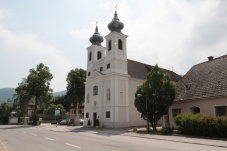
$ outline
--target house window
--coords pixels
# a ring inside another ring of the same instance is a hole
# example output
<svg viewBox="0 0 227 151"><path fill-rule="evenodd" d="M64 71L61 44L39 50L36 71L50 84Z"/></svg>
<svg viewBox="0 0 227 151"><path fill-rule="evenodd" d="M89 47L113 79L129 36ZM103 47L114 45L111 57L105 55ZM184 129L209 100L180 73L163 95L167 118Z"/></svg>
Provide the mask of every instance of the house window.
<svg viewBox="0 0 227 151"><path fill-rule="evenodd" d="M216 116L227 116L227 106L216 106L215 109Z"/></svg>
<svg viewBox="0 0 227 151"><path fill-rule="evenodd" d="M172 117L174 118L179 114L181 114L181 109L179 108L175 108L177 109L172 109Z"/></svg>
<svg viewBox="0 0 227 151"><path fill-rule="evenodd" d="M106 118L110 118L110 111L106 111Z"/></svg>
<svg viewBox="0 0 227 151"><path fill-rule="evenodd" d="M90 51L89 56L89 61L91 61L92 57L92 53Z"/></svg>
<svg viewBox="0 0 227 151"><path fill-rule="evenodd" d="M98 105L97 104L96 100L95 102L94 100L94 106Z"/></svg>
<svg viewBox="0 0 227 151"><path fill-rule="evenodd" d="M86 116L86 118L89 118L89 113L87 111Z"/></svg>
<svg viewBox="0 0 227 151"><path fill-rule="evenodd" d="M102 54L99 50L97 53L97 60L101 59L102 58Z"/></svg>
<svg viewBox="0 0 227 151"><path fill-rule="evenodd" d="M120 38L118 41L118 49L122 50L122 40Z"/></svg>
<svg viewBox="0 0 227 151"><path fill-rule="evenodd" d="M90 72L88 72L88 76L90 76Z"/></svg>
<svg viewBox="0 0 227 151"><path fill-rule="evenodd" d="M195 114L200 113L200 108L198 107L192 107L189 109L190 113Z"/></svg>
<svg viewBox="0 0 227 151"><path fill-rule="evenodd" d="M103 67L100 67L100 71L103 71Z"/></svg>
<svg viewBox="0 0 227 151"><path fill-rule="evenodd" d="M107 64L107 69L111 68L110 67L110 64Z"/></svg>
<svg viewBox="0 0 227 151"><path fill-rule="evenodd" d="M98 95L98 86L94 86L93 89L93 96Z"/></svg>
<svg viewBox="0 0 227 151"><path fill-rule="evenodd" d="M87 102L88 104L90 100L90 96L88 92L87 97Z"/></svg>
<svg viewBox="0 0 227 151"><path fill-rule="evenodd" d="M110 100L110 88L108 88L107 91L107 100Z"/></svg>
<svg viewBox="0 0 227 151"><path fill-rule="evenodd" d="M111 48L111 40L109 40L108 49L110 52Z"/></svg>

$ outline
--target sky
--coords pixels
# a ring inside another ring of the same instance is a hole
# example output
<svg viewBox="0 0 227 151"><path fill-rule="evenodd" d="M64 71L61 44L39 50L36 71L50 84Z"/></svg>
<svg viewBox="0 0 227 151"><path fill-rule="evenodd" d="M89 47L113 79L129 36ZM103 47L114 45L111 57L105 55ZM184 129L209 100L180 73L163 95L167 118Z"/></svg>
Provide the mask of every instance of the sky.
<svg viewBox="0 0 227 151"><path fill-rule="evenodd" d="M207 56L213 56L216 58L227 54L227 0L126 0L63 0L0 0L0 67L1 71L0 78L0 88L15 88L29 73L29 69L34 68L40 63L44 63L48 67L53 75L51 82L51 88L56 92L65 90L67 85L66 78L70 70L78 68L82 68L86 71L87 59L87 52L86 48L91 45L89 39L95 31L96 21L98 22L99 33L104 37L111 32L107 28L108 23L113 19L116 4L119 19L124 23L124 28L121 33L128 35L127 44L127 55L129 59L152 65L156 64L165 69L172 70L178 74L183 75L194 65L207 61ZM105 41L101 44L105 47Z"/></svg>

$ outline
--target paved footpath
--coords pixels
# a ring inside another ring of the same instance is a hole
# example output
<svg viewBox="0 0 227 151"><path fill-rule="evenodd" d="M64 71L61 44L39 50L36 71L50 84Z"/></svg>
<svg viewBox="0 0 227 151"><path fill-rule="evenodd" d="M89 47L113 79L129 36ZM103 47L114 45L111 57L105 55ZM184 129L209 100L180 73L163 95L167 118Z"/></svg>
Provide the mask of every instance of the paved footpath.
<svg viewBox="0 0 227 151"><path fill-rule="evenodd" d="M38 127L41 128L47 129L52 131L61 132L66 132L75 131L73 132L79 131L77 132L86 131L92 131L107 134L116 135L120 135L134 137L149 139L152 139L165 141L178 142L191 144L195 144L209 146L213 146L227 148L227 140L221 140L204 138L200 138L185 136L169 136L153 134L143 134L131 132L128 131L130 130L125 128L123 129L101 129L103 128L98 129L92 128L88 128L80 126L58 126L47 124L42 124L42 125Z"/></svg>

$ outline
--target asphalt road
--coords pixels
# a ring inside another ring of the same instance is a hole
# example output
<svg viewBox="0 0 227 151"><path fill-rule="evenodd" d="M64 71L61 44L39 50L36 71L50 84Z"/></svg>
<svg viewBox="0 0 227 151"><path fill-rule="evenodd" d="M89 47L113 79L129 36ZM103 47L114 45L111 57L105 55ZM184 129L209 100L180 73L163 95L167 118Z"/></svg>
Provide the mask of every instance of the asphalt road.
<svg viewBox="0 0 227 151"><path fill-rule="evenodd" d="M132 137L119 134L120 135L115 135L111 134L106 131L97 131L63 132L52 131L42 127L20 126L14 126L0 126L0 139L1 145L3 144L2 150L6 149L6 151L69 151L73 150L84 151L177 151L175 150L182 151L226 151L226 148L219 147L185 143L175 142L160 140L149 139L136 137ZM1 146L0 150L1 151Z"/></svg>

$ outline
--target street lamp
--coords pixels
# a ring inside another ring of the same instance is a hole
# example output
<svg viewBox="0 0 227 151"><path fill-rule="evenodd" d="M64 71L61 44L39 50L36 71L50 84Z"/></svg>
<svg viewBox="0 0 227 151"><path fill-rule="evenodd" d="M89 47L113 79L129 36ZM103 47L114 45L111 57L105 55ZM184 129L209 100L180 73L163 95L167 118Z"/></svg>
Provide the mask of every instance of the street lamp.
<svg viewBox="0 0 227 151"><path fill-rule="evenodd" d="M149 113L148 109L147 98L149 96L145 95L146 99L146 104L147 118L147 132L149 133L150 128L149 125L149 120L148 119ZM141 94L137 94L138 97L141 97L143 95Z"/></svg>
<svg viewBox="0 0 227 151"><path fill-rule="evenodd" d="M56 128L57 126L56 116L60 116L60 108L55 108L55 116Z"/></svg>

